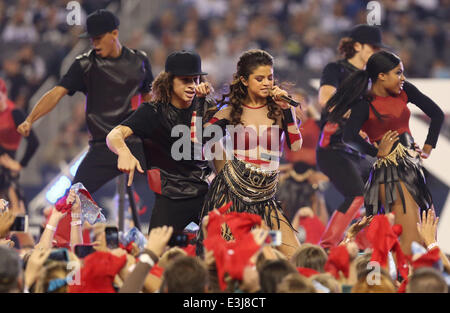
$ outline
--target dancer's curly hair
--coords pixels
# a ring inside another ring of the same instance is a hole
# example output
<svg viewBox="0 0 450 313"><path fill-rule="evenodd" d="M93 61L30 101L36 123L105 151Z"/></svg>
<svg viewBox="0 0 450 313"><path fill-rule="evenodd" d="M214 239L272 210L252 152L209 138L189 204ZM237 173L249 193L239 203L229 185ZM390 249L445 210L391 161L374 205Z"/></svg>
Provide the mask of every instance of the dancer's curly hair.
<svg viewBox="0 0 450 313"><path fill-rule="evenodd" d="M338 50L339 54L343 55L345 59L349 59L353 57L357 52L354 47L354 46L356 42L354 39L347 37L345 37L341 39L338 46Z"/></svg>
<svg viewBox="0 0 450 313"><path fill-rule="evenodd" d="M152 101L156 102L169 103L171 102L171 98L173 94L173 81L176 76L170 72L161 71L154 80L152 84ZM201 74L199 81L200 83L207 82L206 78Z"/></svg>
<svg viewBox="0 0 450 313"><path fill-rule="evenodd" d="M170 103L173 87L173 80L175 76L171 73L163 71L158 75L153 82L152 87L152 101L166 103Z"/></svg>
<svg viewBox="0 0 450 313"><path fill-rule="evenodd" d="M236 125L241 123L241 117L243 110L242 106L248 94L247 87L242 83L240 78L242 77L247 80L252 73L257 67L266 65L273 66L273 57L265 51L258 49L253 49L245 52L241 55L237 64L237 70L233 76L233 80L229 86L229 92L222 95L222 99L217 101L220 108L227 105L232 107L230 115L232 124ZM276 117L281 115L281 108L269 97L267 102L269 110L267 116L276 123L277 119Z"/></svg>

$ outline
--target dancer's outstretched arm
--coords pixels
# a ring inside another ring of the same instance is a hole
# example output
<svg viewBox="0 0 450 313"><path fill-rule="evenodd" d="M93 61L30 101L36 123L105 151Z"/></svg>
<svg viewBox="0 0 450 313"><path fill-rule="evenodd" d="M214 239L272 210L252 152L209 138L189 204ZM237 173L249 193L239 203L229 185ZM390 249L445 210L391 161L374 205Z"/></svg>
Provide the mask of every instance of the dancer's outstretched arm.
<svg viewBox="0 0 450 313"><path fill-rule="evenodd" d="M136 168L140 173L144 173L144 172L139 162L135 156L131 152L125 143L125 139L133 134L133 131L127 126L119 125L112 130L107 136L106 140L108 148L113 152L118 155L118 169L123 172L129 173L128 186L131 186Z"/></svg>
<svg viewBox="0 0 450 313"><path fill-rule="evenodd" d="M56 86L41 97L37 104L34 107L32 111L25 120L25 121L18 126L17 130L22 136L26 137L30 134L31 128L33 123L43 116L50 112L55 107L62 97L68 93L68 89L61 86Z"/></svg>

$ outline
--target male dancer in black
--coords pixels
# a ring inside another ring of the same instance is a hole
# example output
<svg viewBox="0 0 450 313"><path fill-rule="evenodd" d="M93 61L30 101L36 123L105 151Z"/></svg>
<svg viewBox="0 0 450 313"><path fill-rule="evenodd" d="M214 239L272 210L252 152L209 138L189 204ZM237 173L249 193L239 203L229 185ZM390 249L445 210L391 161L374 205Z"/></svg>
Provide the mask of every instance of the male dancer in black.
<svg viewBox="0 0 450 313"><path fill-rule="evenodd" d="M208 184L206 180L211 171L206 160L201 160L201 151L196 150L190 139L191 119L194 111L205 124L217 110L215 101L207 96L210 92L209 84L201 81L201 77L207 74L202 71L200 57L195 51L175 51L167 57L164 71L158 74L153 84L152 91L152 101L141 105L132 115L109 133L107 137L107 143L110 149L118 155L117 168L129 174L128 184L131 184L135 170L142 172L143 163L138 160L125 141L130 135L137 135L144 140L145 150L147 161L151 163L147 173L149 186L155 193L155 203L152 213L149 229L164 225L173 226L175 231L181 231L192 221L200 225L199 219L204 200L208 190ZM176 146L180 139L176 127L185 129L187 138L187 152L183 144L182 151ZM174 153L191 152L180 160ZM196 158L195 151L200 153Z"/></svg>
<svg viewBox="0 0 450 313"><path fill-rule="evenodd" d="M72 183L81 182L91 194L107 182L122 173L117 168L117 156L109 150L106 144L106 136L113 128L132 114L131 98L135 95L140 93L144 101L149 100L153 76L146 54L142 51L130 49L121 45L118 36L119 19L112 13L106 10L98 10L87 17L87 32L79 37L84 38L90 38L93 49L88 52L77 57L69 69L56 86L44 95L38 102L24 122L17 129L20 134L28 136L34 122L52 110L66 93L71 96L79 90L86 95L86 123L91 136L89 151L79 166ZM134 155L145 164L142 140L134 136L129 138L127 142ZM60 225L70 222L70 216L67 215ZM57 230L58 235L65 237L70 235Z"/></svg>
<svg viewBox="0 0 450 313"><path fill-rule="evenodd" d="M78 90L86 94L86 121L91 137L89 151L78 168L73 183L81 182L91 194L111 179L121 174L117 167L117 156L109 150L106 144L106 135L115 127L132 114L131 99L135 94L140 93L145 101L150 100L150 91L153 78L150 65L144 52L130 49L121 45L118 36L119 19L112 13L106 10L98 10L88 16L87 21L87 32L79 36L83 38L90 38L93 48L88 52L77 57L66 74L62 78L57 85L43 96L23 123L18 128L18 132L25 136L29 134L32 124L53 109L62 97L67 94L71 96ZM140 160L144 162L143 146L139 138L131 137L127 143L135 156Z"/></svg>

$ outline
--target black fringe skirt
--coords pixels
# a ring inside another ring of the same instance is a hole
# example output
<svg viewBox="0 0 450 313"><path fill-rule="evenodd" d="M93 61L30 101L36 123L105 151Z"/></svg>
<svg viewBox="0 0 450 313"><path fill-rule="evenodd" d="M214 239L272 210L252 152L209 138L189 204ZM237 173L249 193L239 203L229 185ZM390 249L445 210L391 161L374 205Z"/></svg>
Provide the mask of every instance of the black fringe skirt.
<svg viewBox="0 0 450 313"><path fill-rule="evenodd" d="M278 179L278 171L269 171L254 167L250 164L237 159L227 162L221 172L215 178L211 184L202 209L201 219L212 210L219 208L231 201L232 205L228 211L252 213L260 215L269 227L273 230L271 216L276 216L277 226L280 229L280 221L281 217L286 218L282 212L281 203L275 199L275 195L277 191Z"/></svg>
<svg viewBox="0 0 450 313"><path fill-rule="evenodd" d="M294 168L288 172L286 178L281 177L279 186L276 197L282 204L285 215L292 221L298 209L305 206L312 207L312 198L315 193L320 192L319 186L312 186L308 179L315 171L315 167L303 162L298 162L294 164Z"/></svg>
<svg viewBox="0 0 450 313"><path fill-rule="evenodd" d="M377 160L372 167L369 178L365 186L365 199L366 215L371 215L389 213L393 204L397 199L397 190L403 205L403 210L406 214L405 198L399 182L402 182L422 211L431 208L432 204L432 198L427 186L421 163L420 155L414 149L412 137L406 133L400 137L400 141L394 146L391 152L387 157ZM379 197L380 185L384 184L385 194L385 205L383 209Z"/></svg>

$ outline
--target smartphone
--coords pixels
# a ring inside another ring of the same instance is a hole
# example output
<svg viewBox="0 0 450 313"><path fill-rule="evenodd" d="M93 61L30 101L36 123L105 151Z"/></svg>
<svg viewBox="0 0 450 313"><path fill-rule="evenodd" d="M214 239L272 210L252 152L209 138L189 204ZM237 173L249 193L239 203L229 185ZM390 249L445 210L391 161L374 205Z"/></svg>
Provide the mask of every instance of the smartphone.
<svg viewBox="0 0 450 313"><path fill-rule="evenodd" d="M11 232L10 235L10 240L15 243L14 244L14 248L19 249L24 249L28 248L29 249L33 249L35 245L34 239L33 238L29 233L23 232Z"/></svg>
<svg viewBox="0 0 450 313"><path fill-rule="evenodd" d="M182 247L186 247L188 244L188 235L182 232L174 232L171 237L168 243L168 246L174 247L175 246Z"/></svg>
<svg viewBox="0 0 450 313"><path fill-rule="evenodd" d="M115 249L119 247L119 239L118 228L113 226L109 226L105 228L105 232L106 244L109 249Z"/></svg>
<svg viewBox="0 0 450 313"><path fill-rule="evenodd" d="M56 249L52 250L52 251L47 259L47 260L62 261L67 262L69 261L69 257L68 250L65 248L59 248L61 249Z"/></svg>
<svg viewBox="0 0 450 313"><path fill-rule="evenodd" d="M96 251L93 246L93 245L86 244L86 245L81 244L79 245L75 245L74 250L75 255L79 258L82 259L89 255L90 254Z"/></svg>
<svg viewBox="0 0 450 313"><path fill-rule="evenodd" d="M28 216L26 215L24 216L16 216L16 217L13 224L10 229L10 231L23 232L27 232Z"/></svg>
<svg viewBox="0 0 450 313"><path fill-rule="evenodd" d="M265 242L267 244L273 246L280 246L282 241L281 240L281 232L277 230L270 230Z"/></svg>

